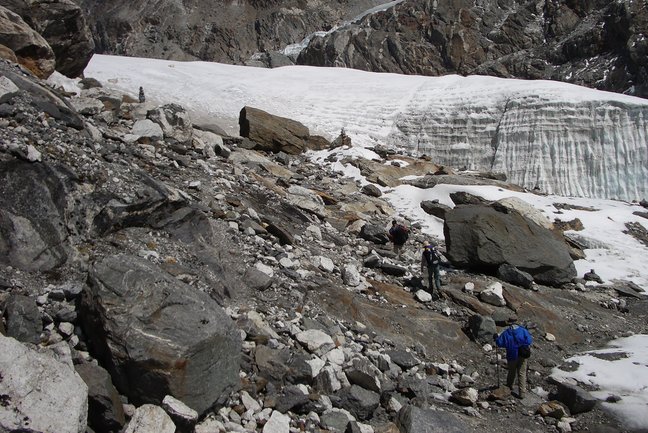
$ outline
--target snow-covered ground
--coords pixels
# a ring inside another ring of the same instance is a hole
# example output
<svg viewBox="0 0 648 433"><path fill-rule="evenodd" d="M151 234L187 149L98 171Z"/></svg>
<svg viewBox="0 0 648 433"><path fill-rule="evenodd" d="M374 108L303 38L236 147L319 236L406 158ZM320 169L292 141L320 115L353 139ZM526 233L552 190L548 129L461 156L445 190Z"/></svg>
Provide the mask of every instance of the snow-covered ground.
<svg viewBox="0 0 648 433"><path fill-rule="evenodd" d="M543 81L504 80L495 78L450 76L438 78L369 73L355 70L305 67L296 66L271 70L200 62L180 62L95 55L85 72L86 76L98 79L104 86L117 89L135 97L140 86L144 88L148 99L161 103L178 103L204 120L226 119L229 133L238 134L238 116L242 106L249 105L302 122L314 132L333 139L343 127L353 140L354 148L342 150L346 155L371 158L375 155L367 147L387 140L409 109L414 96L425 88L429 97L436 92L446 100L453 98L455 108L478 99L498 98L515 93L520 98L529 97L584 103L602 98L602 93L562 83ZM623 231L627 222L636 222L648 228L648 220L632 214L637 211L648 211L638 205L622 201L565 197L513 192L494 187L440 185L426 190L404 185L394 188L382 188L386 198L400 215L421 224L424 233L442 239L442 221L422 212L420 201L437 199L442 203L453 206L448 194L460 190L491 199L515 196L538 208L552 221L558 217L565 222L579 217L586 229L577 233L591 246L585 251L588 258L575 262L580 276L592 268L607 282L617 279L631 280L648 292L647 247ZM635 374L628 374L630 359L600 362L587 356L577 357L584 367L570 375L581 380L595 381L601 388L599 396L606 398L609 392L619 394L624 399L613 407L621 415L648 429L648 390L644 381L648 374L645 370L648 350L648 336L639 336L610 344L631 345L626 351L635 353L640 366ZM648 101L608 92L604 97L613 103L648 106ZM332 167L362 181L359 170L335 162ZM74 82L55 74L50 81L64 86L71 91L78 90ZM593 210L558 210L553 203L566 203ZM311 158L324 164L329 151L311 152ZM588 377L589 369L597 367L606 372Z"/></svg>
<svg viewBox="0 0 648 433"><path fill-rule="evenodd" d="M602 401L605 408L625 420L626 425L632 429L648 429L648 335L637 335L613 341L609 344L609 348L596 350L566 359L581 364L576 372L566 372L556 368L551 375L558 379L575 379L581 383L598 386L601 390L592 392L594 396ZM619 402L605 402L610 397L621 397Z"/></svg>

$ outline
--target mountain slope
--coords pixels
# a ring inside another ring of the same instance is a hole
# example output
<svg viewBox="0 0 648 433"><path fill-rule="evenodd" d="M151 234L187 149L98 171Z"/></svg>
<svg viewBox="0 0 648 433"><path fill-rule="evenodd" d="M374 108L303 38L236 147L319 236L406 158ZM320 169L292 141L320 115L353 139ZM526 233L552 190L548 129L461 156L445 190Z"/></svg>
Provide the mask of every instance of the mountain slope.
<svg viewBox="0 0 648 433"><path fill-rule="evenodd" d="M645 2L628 1L610 2L606 0L557 2L553 1L479 1L461 0L452 2L407 1L322 36L314 37L298 59L298 63L307 65L349 67L371 71L438 76L455 73L466 75L476 74L512 78L559 80L595 88L646 97L648 93L647 79L648 27L648 7Z"/></svg>
<svg viewBox="0 0 648 433"><path fill-rule="evenodd" d="M120 0L108 3L94 0L75 0L85 11L96 39L96 52L101 53L180 60L204 60L240 64L250 61L253 54L267 51L278 50L289 44L299 42L309 34L322 29L327 29L343 20L348 20L367 9L382 3L382 0L370 0L348 1L344 0L303 2L296 0L278 2L273 0L213 1L194 0L179 2L168 0L157 2Z"/></svg>

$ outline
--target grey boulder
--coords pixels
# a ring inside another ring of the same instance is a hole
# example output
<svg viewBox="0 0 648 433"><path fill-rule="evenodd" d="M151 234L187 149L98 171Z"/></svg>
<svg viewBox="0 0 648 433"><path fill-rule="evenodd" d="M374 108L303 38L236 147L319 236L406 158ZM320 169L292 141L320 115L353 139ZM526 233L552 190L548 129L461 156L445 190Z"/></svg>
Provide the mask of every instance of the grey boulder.
<svg viewBox="0 0 648 433"><path fill-rule="evenodd" d="M43 327L41 316L35 299L24 295L11 295L6 304L4 313L6 317L6 335L14 338L21 342L37 344L41 341L39 337Z"/></svg>
<svg viewBox="0 0 648 433"><path fill-rule="evenodd" d="M69 433L84 433L87 427L88 389L85 383L74 370L68 348L67 359L61 361L50 349L34 350L12 338L0 336L0 369L2 376L0 383L0 393L2 400L0 407L0 431L19 431Z"/></svg>
<svg viewBox="0 0 648 433"><path fill-rule="evenodd" d="M34 164L17 160L0 162L0 235L0 264L9 265L28 271L47 271L66 263L68 256L66 219L67 195L71 190L71 174L61 167L38 163Z"/></svg>
<svg viewBox="0 0 648 433"><path fill-rule="evenodd" d="M563 382L560 382L558 386L555 399L565 404L569 409L572 415L591 411L595 407L597 400L587 391L575 385Z"/></svg>
<svg viewBox="0 0 648 433"><path fill-rule="evenodd" d="M498 205L491 206L483 205L459 205L447 213L444 225L444 233L448 258L455 266L495 273L502 264L508 264L531 275L538 283L554 286L559 286L572 280L576 275L575 267L564 238L526 218L517 211Z"/></svg>
<svg viewBox="0 0 648 433"><path fill-rule="evenodd" d="M117 388L135 404L160 403L166 395L171 395L201 413L224 399L228 393L239 386L239 368L241 348L240 336L231 320L212 298L200 291L175 279L144 259L123 254L106 258L92 267L88 279L88 286L81 296L81 321L93 354L109 371Z"/></svg>

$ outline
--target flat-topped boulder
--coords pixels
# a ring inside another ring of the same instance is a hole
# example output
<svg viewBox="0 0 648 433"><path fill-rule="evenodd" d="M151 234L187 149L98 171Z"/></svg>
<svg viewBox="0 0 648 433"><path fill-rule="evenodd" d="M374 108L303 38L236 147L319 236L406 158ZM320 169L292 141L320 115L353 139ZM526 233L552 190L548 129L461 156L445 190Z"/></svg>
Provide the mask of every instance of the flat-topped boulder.
<svg viewBox="0 0 648 433"><path fill-rule="evenodd" d="M310 149L322 149L327 147L331 144L321 137L311 136L308 128L299 122L291 119L273 115L257 108L246 106L241 110L239 118L240 136L248 138L256 144L255 149L276 152L282 152L295 155Z"/></svg>

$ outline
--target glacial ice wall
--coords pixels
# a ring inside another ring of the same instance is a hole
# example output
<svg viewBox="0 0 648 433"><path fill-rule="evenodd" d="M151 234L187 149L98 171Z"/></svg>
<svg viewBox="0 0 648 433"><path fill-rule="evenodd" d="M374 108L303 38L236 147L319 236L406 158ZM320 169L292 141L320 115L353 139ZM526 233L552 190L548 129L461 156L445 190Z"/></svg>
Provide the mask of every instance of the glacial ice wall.
<svg viewBox="0 0 648 433"><path fill-rule="evenodd" d="M428 99L427 103L418 102L411 105L416 109L405 111L396 122L396 128L389 141L414 149L419 154L426 154L440 164L458 168L505 173L509 181L528 188L559 195L630 200L648 198L648 106L623 102L615 99L586 99L573 101L549 98L545 95L517 94L484 95L490 90L485 89L473 98L456 99L456 94ZM415 97L420 99L431 96L421 92Z"/></svg>

